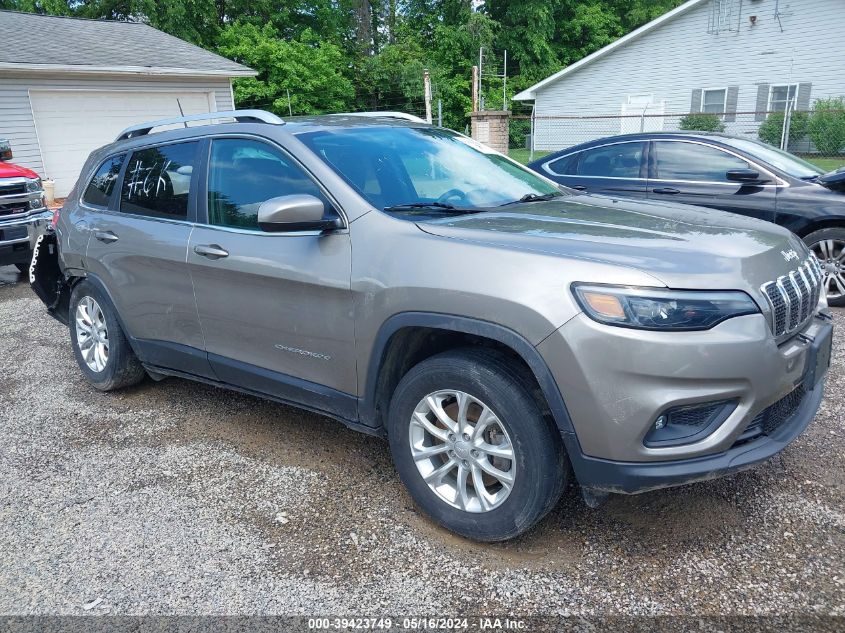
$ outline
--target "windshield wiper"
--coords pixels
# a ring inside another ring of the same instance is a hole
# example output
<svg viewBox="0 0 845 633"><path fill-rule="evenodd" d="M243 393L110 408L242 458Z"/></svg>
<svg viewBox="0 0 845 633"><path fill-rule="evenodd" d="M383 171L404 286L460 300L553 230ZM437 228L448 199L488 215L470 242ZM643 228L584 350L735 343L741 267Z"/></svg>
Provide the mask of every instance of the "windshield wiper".
<svg viewBox="0 0 845 633"><path fill-rule="evenodd" d="M548 201L565 194L558 192L553 192L546 194L539 194L529 193L523 196L519 199L504 203L498 206L506 206L514 204L531 202Z"/></svg>
<svg viewBox="0 0 845 633"><path fill-rule="evenodd" d="M407 210L426 209L430 209L459 214L464 214L479 213L485 211L485 209L469 208L457 207L451 204L433 201L434 202L421 202L398 204L385 207L383 211L390 212Z"/></svg>

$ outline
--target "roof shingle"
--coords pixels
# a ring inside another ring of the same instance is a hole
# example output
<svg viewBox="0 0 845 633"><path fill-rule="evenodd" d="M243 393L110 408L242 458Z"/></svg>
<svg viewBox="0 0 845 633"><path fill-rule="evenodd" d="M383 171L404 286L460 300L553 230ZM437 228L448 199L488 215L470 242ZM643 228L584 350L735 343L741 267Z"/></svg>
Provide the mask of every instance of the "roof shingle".
<svg viewBox="0 0 845 633"><path fill-rule="evenodd" d="M152 72L158 74L248 76L257 74L248 68L142 23L60 17L5 11L0 11L0 68L29 67L33 70L54 66L64 70L134 72Z"/></svg>

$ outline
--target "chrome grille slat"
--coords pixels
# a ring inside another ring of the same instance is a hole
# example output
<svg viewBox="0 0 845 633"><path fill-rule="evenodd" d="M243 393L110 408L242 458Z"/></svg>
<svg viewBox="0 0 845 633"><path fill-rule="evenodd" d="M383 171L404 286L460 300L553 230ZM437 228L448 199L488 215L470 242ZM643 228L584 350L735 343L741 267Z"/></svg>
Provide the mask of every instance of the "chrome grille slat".
<svg viewBox="0 0 845 633"><path fill-rule="evenodd" d="M822 270L813 255L797 269L764 284L760 288L766 298L771 310L771 325L774 335L778 337L795 332L814 313L820 297L822 277Z"/></svg>

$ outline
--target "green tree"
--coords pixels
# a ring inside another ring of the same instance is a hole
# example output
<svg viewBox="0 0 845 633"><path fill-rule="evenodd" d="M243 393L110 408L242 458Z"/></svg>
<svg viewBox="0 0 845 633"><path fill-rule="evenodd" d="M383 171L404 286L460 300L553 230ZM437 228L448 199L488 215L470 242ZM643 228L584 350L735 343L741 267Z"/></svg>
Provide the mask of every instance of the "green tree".
<svg viewBox="0 0 845 633"><path fill-rule="evenodd" d="M283 115L288 114L289 105L294 114L315 114L348 110L354 97L354 86L340 71L344 62L344 55L337 45L323 41L307 28L298 39L287 40L280 38L276 29L270 23L261 27L251 24L236 23L224 28L220 35L218 50L223 55L258 71L258 77L238 79L234 82L235 99L238 106L264 108Z"/></svg>

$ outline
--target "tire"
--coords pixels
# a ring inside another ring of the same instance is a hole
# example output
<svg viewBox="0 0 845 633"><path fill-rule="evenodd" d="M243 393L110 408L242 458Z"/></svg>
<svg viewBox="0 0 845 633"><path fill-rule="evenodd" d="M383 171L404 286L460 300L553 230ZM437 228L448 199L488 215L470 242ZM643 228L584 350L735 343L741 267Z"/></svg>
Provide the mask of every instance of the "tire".
<svg viewBox="0 0 845 633"><path fill-rule="evenodd" d="M20 274L27 276L28 276L29 272L30 264L28 263L16 263L15 266L18 270Z"/></svg>
<svg viewBox="0 0 845 633"><path fill-rule="evenodd" d="M813 232L803 238L804 242L816 255L825 271L824 286L829 305L837 307L845 307L845 227L830 227Z"/></svg>
<svg viewBox="0 0 845 633"><path fill-rule="evenodd" d="M145 370L133 352L118 321L116 313L107 297L93 284L84 280L75 285L71 294L68 320L72 345L75 357L80 368L90 383L96 388L102 391L111 391L139 383L145 377ZM86 324L81 312L85 313L94 322L94 327L88 327L88 331L97 333L86 337ZM105 338L105 354L89 353ZM88 350L88 354L83 353L83 346ZM94 344L86 346L86 340Z"/></svg>
<svg viewBox="0 0 845 633"><path fill-rule="evenodd" d="M387 425L392 456L401 479L418 505L435 522L456 533L473 540L489 542L511 539L530 529L555 506L566 484L569 465L559 432L543 415L525 378L513 368L513 362L503 355L491 350L465 348L436 355L416 365L402 378L392 397ZM469 441L460 433L450 440L445 429L449 422L441 422L429 405L429 394L439 406L439 413L447 412L451 423L460 418L458 397L470 403L463 417L475 423L467 428ZM490 474L477 483L476 475L483 466L512 479L510 487ZM472 449L482 446L513 455L509 460ZM426 483L422 468L440 484L436 489ZM441 479L436 475L448 467L451 459L463 465L456 465ZM442 451L430 458L422 453L431 449ZM461 472L467 472L463 488L459 485ZM480 424L492 420L490 413L498 420L495 424ZM439 392L454 392L454 399ZM422 424L420 416L431 424ZM443 446L452 449L442 453ZM429 432L433 426L437 436ZM486 494L477 494L482 487Z"/></svg>

